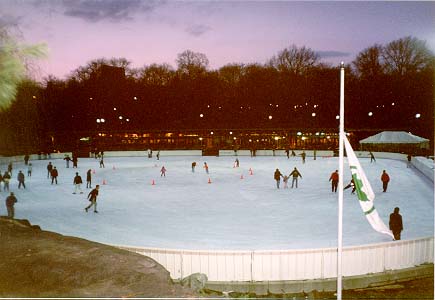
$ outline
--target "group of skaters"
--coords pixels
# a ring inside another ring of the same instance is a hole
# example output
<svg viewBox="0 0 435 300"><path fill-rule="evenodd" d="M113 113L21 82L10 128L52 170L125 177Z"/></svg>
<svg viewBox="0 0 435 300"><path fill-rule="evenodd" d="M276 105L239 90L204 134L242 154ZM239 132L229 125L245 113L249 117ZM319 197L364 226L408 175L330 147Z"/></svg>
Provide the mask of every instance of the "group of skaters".
<svg viewBox="0 0 435 300"><path fill-rule="evenodd" d="M11 161L7 166L7 170L2 174L1 170L0 173L0 191L2 191L1 183L3 182L3 190L9 192L10 190L9 184L12 177L13 167L13 165ZM20 171L19 169L17 176L18 185L18 189L22 188L20 187L26 188L25 183L25 176L21 169ZM27 159L26 164L28 168L27 175L29 177L31 177L33 167L31 163L30 162L29 164Z"/></svg>
<svg viewBox="0 0 435 300"><path fill-rule="evenodd" d="M292 180L292 183L291 188L294 188L295 185L297 189L298 187L298 177L302 178L302 176L300 172L298 171L296 167L295 167L292 172L288 175L283 175L278 168L276 169L274 174L274 178L276 181L277 189L281 188L280 187L281 178L283 178L284 185L284 189L287 189L288 187L288 181L291 176Z"/></svg>

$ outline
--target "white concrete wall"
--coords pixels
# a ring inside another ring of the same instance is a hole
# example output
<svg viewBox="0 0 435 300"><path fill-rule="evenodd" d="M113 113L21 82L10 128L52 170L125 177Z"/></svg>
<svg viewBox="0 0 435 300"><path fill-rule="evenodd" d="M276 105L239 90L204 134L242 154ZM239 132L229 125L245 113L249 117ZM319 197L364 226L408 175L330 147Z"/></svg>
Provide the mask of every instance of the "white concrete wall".
<svg viewBox="0 0 435 300"><path fill-rule="evenodd" d="M434 173L435 171L434 166L435 168L434 160L423 157L412 157L411 162L413 166L421 172L428 178L433 182L434 182Z"/></svg>
<svg viewBox="0 0 435 300"><path fill-rule="evenodd" d="M55 159L62 159L66 156L64 155L70 155L68 156L72 157L72 153L70 152L67 152L63 153L54 153L50 154L50 158L47 157L49 156L43 155L33 154L29 155L29 162L36 160L41 160L46 159L44 160ZM0 166L9 164L11 162L24 162L24 155L20 155L18 156L12 156L6 157L0 156Z"/></svg>
<svg viewBox="0 0 435 300"><path fill-rule="evenodd" d="M105 151L104 153L104 157L148 157L148 153L147 149L142 151ZM163 150L161 151L160 152L160 157L169 156L201 156L203 151L199 150ZM154 159L156 156L158 151L154 149L152 154Z"/></svg>
<svg viewBox="0 0 435 300"><path fill-rule="evenodd" d="M163 249L117 246L117 247L151 257L166 268L173 279L181 279L198 272L206 274L209 281L275 281L321 279L333 278L337 276L337 248L261 251L219 251ZM343 276L351 276L382 272L388 270L395 270L412 267L426 263L434 263L434 241L433 237L411 240L399 241L343 248Z"/></svg>

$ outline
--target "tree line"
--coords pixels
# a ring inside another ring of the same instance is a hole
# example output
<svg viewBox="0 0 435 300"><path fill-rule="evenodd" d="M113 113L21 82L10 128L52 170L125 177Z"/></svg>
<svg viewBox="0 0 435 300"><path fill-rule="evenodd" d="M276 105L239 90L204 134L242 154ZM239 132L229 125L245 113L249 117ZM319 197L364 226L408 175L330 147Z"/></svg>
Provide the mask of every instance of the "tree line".
<svg viewBox="0 0 435 300"><path fill-rule="evenodd" d="M199 129L301 129L311 130L333 129L338 127L339 99L339 66L332 66L324 63L316 52L305 46L291 45L277 53L264 64L248 64L232 63L215 70L210 69L208 59L205 54L187 50L177 55L176 69L169 64L153 64L137 68L131 68L131 62L124 58L96 59L74 70L67 79L63 80L50 76L41 84L27 80L21 83L13 105L1 113L1 124L3 139L11 143L31 147L49 141L55 134L93 133L100 131ZM345 97L345 130L406 130L433 140L434 112L434 56L426 46L425 42L413 37L405 37L383 45L377 44L361 51L353 61L346 66ZM97 76L104 66L122 68L126 76L111 77Z"/></svg>

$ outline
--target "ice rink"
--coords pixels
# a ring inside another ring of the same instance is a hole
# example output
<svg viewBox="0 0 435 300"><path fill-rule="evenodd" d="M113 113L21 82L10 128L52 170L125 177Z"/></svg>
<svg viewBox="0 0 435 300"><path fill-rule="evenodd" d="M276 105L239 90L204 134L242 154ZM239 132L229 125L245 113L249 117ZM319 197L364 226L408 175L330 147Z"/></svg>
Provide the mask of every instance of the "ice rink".
<svg viewBox="0 0 435 300"><path fill-rule="evenodd" d="M233 168L235 157L160 157L159 161L145 157L105 158L105 169L99 168L98 160L91 158L79 159L78 169L67 168L64 160L44 160L32 161L33 173L31 178L26 177L26 189L18 190L16 176L19 170L28 173L24 163L15 163L10 188L17 195L16 218L27 219L33 224L39 224L42 229L109 244L178 249L264 250L333 247L337 247L337 211L338 193L332 193L329 178L330 174L338 168L338 158L308 157L304 165L299 157L239 157L241 167ZM403 161L380 159L373 163L367 158L361 158L360 162L370 181L376 195L375 204L381 218L388 225L389 215L397 205L403 217L404 229L401 239L411 239L433 235L434 195L433 183L412 167L408 169ZM343 242L344 246L391 241L391 237L375 232L369 225L360 207L356 196L349 189L344 192ZM304 177L299 180L299 188L290 189L277 189L273 175L276 168L288 175L296 166ZM85 212L84 208L89 204L86 197L90 190L86 188L86 172L89 168L94 170L92 185L100 184L100 191L97 203L99 213ZM58 185L52 185L47 176L46 165L50 161L59 169ZM74 194L73 178L77 171L82 177L84 194ZM381 174L384 169L389 173L391 180L387 193L382 192ZM9 193L3 191L2 185L0 215L6 215L4 200ZM344 184L349 183L351 175L345 158ZM160 177L160 169L164 165L167 170L166 177ZM210 174L206 174L202 164L208 162ZM190 164L197 161L196 171L192 173ZM4 173L7 165L2 165L0 169Z"/></svg>

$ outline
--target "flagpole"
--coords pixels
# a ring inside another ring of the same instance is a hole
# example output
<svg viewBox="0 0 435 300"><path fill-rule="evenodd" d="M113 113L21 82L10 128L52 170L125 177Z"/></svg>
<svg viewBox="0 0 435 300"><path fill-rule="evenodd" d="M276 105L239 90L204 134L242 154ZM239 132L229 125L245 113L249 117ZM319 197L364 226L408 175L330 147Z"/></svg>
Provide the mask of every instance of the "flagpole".
<svg viewBox="0 0 435 300"><path fill-rule="evenodd" d="M343 172L344 148L344 62L341 62L340 71L340 100L339 133L339 173L340 179L338 185L338 191L339 189L338 198L338 242L337 265L337 300L342 300L342 234L343 230L342 226L343 220L343 182L344 176Z"/></svg>

